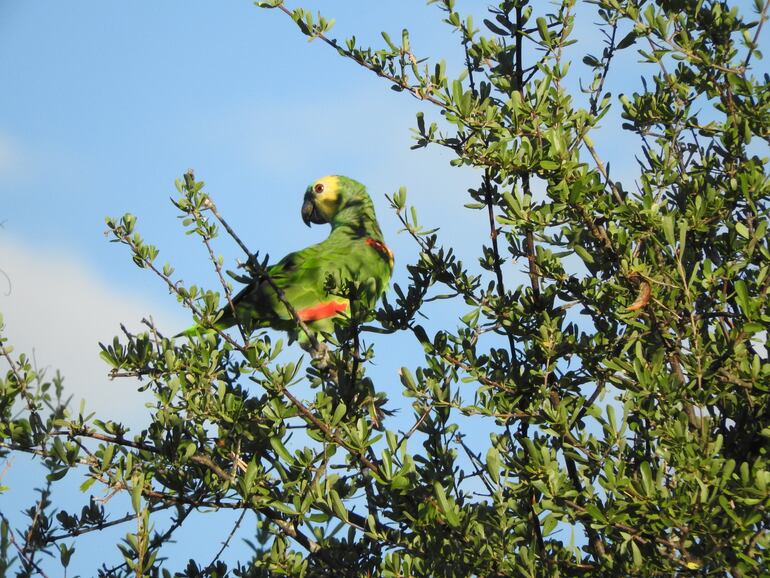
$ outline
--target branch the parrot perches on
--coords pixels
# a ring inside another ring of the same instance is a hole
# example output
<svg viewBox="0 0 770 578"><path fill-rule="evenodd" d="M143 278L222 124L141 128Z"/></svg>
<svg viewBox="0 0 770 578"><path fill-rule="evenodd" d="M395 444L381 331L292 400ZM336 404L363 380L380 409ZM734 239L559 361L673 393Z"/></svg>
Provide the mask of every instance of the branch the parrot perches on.
<svg viewBox="0 0 770 578"><path fill-rule="evenodd" d="M331 275L339 288L352 281L358 288L358 297L367 308L372 309L387 288L393 268L393 254L384 242L372 202L363 184L343 176L326 176L315 181L305 191L301 214L305 225L330 223L332 231L324 241L287 255L277 263L267 268L266 273L307 327L320 337L334 331L334 319L349 313L350 305L348 298L328 293L328 280ZM206 328L196 324L177 335L190 337L216 330L223 330L238 324L248 330L268 327L289 332L290 338L307 347L308 339L273 287L263 276L258 275L223 308L213 328Z"/></svg>

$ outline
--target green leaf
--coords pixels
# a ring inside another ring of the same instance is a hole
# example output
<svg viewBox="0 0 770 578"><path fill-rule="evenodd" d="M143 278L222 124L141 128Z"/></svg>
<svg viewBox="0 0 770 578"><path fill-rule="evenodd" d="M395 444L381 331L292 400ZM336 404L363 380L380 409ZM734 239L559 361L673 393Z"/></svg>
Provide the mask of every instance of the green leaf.
<svg viewBox="0 0 770 578"><path fill-rule="evenodd" d="M345 521L349 520L348 519L348 513L337 491L333 489L330 489L329 494L331 502L332 509L337 517Z"/></svg>
<svg viewBox="0 0 770 578"><path fill-rule="evenodd" d="M593 503L588 503L585 508L587 513L594 519L604 524L608 523L607 519L601 510Z"/></svg>
<svg viewBox="0 0 770 578"><path fill-rule="evenodd" d="M638 546L633 539L630 544L632 552L633 561L633 565L638 568L642 567L643 563L643 558L640 550Z"/></svg>
<svg viewBox="0 0 770 578"><path fill-rule="evenodd" d="M483 19L484 24L486 25L489 30L498 35L506 37L511 36L509 31L498 26L491 21L487 19Z"/></svg>
<svg viewBox="0 0 770 578"><path fill-rule="evenodd" d="M486 459L487 470L494 483L499 484L499 479L501 467L501 460L499 451L492 445L487 452Z"/></svg>
<svg viewBox="0 0 770 578"><path fill-rule="evenodd" d="M634 44L638 36L636 31L632 30L617 43L617 49L620 50L627 48Z"/></svg>
<svg viewBox="0 0 770 578"><path fill-rule="evenodd" d="M255 481L257 474L259 470L259 467L255 459L252 459L249 463L247 467L246 471L243 476L243 480L242 484L244 493L249 493Z"/></svg>
<svg viewBox="0 0 770 578"><path fill-rule="evenodd" d="M96 478L87 478L79 487L80 491L84 493L89 490L90 487L96 482Z"/></svg>
<svg viewBox="0 0 770 578"><path fill-rule="evenodd" d="M342 402L340 402L335 409L334 413L331 420L330 425L334 426L338 424L347 413L347 406Z"/></svg>
<svg viewBox="0 0 770 578"><path fill-rule="evenodd" d="M545 18L539 16L536 20L537 29L541 38L546 44L550 43L551 39L551 35L546 22Z"/></svg>
<svg viewBox="0 0 770 578"><path fill-rule="evenodd" d="M745 282L739 278L733 284L735 291L736 300L744 315L749 315L751 309L748 291Z"/></svg>
<svg viewBox="0 0 770 578"><path fill-rule="evenodd" d="M292 516L297 516L298 512L289 505L279 501L274 501L271 503L271 507L287 515Z"/></svg>
<svg viewBox="0 0 770 578"><path fill-rule="evenodd" d="M674 216L669 214L663 216L662 219L663 230L667 243L674 248L675 244L674 221Z"/></svg>
<svg viewBox="0 0 770 578"><path fill-rule="evenodd" d="M586 250L583 246L576 244L573 247L576 254L585 262L592 265L595 261L593 255Z"/></svg>
<svg viewBox="0 0 770 578"><path fill-rule="evenodd" d="M542 526L542 533L544 537L552 534L558 524L558 519L554 516L549 514L543 521Z"/></svg>
<svg viewBox="0 0 770 578"><path fill-rule="evenodd" d="M735 511L735 507L729 502L724 494L720 494L718 497L718 501L723 511L737 524L742 528L743 524L741 520Z"/></svg>
<svg viewBox="0 0 770 578"><path fill-rule="evenodd" d="M642 480L642 484L645 492L645 495L649 496L653 496L655 492L655 488L649 463L645 461L640 464L640 471Z"/></svg>
<svg viewBox="0 0 770 578"><path fill-rule="evenodd" d="M69 467L65 467L57 469L52 471L46 475L46 479L51 482L54 482L63 479L69 471Z"/></svg>
<svg viewBox="0 0 770 578"><path fill-rule="evenodd" d="M748 322L743 324L741 328L743 332L750 334L755 334L767 330L767 326L765 324L757 322Z"/></svg>
<svg viewBox="0 0 770 578"><path fill-rule="evenodd" d="M290 465L294 463L294 459L288 451L283 444L281 440L278 436L272 436L269 440L271 446L281 459L286 463Z"/></svg>
<svg viewBox="0 0 770 578"><path fill-rule="evenodd" d="M141 505L141 501L143 488L143 480L138 480L131 489L131 499L133 510L138 514L142 509Z"/></svg>
<svg viewBox="0 0 770 578"><path fill-rule="evenodd" d="M449 525L456 528L459 524L459 519L453 507L449 503L443 487L437 480L434 484L434 494L438 501L441 510L444 514Z"/></svg>

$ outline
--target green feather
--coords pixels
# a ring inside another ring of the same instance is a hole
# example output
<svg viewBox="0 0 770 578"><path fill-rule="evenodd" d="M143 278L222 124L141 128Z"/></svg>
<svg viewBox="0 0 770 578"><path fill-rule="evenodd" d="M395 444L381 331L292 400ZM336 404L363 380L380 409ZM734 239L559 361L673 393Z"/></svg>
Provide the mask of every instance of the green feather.
<svg viewBox="0 0 770 578"><path fill-rule="evenodd" d="M361 297L368 307L373 307L387 288L393 268L393 257L385 245L371 199L362 184L343 176L333 176L320 179L306 189L302 210L303 219L307 223L330 223L332 231L324 241L288 255L267 269L269 276L310 328L318 332L333 332L333 319L336 315L323 311L324 305L330 302L341 303L343 299L325 292L326 279L331 274L338 282L355 281L361 288ZM269 283L263 279L256 279L233 297L234 314L229 304L224 307L216 324L216 329L223 330L239 322L248 330L265 327L288 331L293 338L305 340L291 315ZM206 331L194 326L178 335L193 336Z"/></svg>

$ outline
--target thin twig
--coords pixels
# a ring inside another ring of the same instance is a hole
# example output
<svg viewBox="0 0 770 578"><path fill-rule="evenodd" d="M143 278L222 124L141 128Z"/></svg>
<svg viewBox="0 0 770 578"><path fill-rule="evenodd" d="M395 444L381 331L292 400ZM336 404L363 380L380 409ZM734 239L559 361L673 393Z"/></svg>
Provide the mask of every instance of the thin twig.
<svg viewBox="0 0 770 578"><path fill-rule="evenodd" d="M417 430L420 426L425 420L434 406L428 403L422 413L410 429L409 431L404 434L397 444L395 449L393 453L396 454L400 448Z"/></svg>
<svg viewBox="0 0 770 578"><path fill-rule="evenodd" d="M163 535L156 535L156 536L149 545L148 549L157 548L168 540L171 536L181 525L194 508L191 505L187 510L182 512L182 513L167 530ZM108 570L107 575L112 575L121 569L128 566L128 562L124 562ZM138 514L135 518L139 518Z"/></svg>
<svg viewBox="0 0 770 578"><path fill-rule="evenodd" d="M314 351L321 353L322 349L315 334L300 317L294 307L287 299L284 292L275 282L264 267L257 261L256 257L249 249L221 215L212 201L207 197L206 206L214 215L247 256L249 264L257 269L259 275L268 283L287 310L292 318L307 336Z"/></svg>
<svg viewBox="0 0 770 578"><path fill-rule="evenodd" d="M44 578L49 578L45 573L32 558L27 556L26 552L18 545L13 534L13 530L8 519L0 511L0 517L9 527L8 536L11 543L25 562L30 566L31 566Z"/></svg>
<svg viewBox="0 0 770 578"><path fill-rule="evenodd" d="M600 81L593 94L590 100L590 107L591 115L594 116L598 113L598 105L600 96L607 77L611 62L616 49L615 43L616 31L617 33L618 19L615 15L612 27L612 32L609 39L606 51L603 56L604 63Z"/></svg>
<svg viewBox="0 0 770 578"><path fill-rule="evenodd" d="M11 357L8 348L2 346L2 342L0 342L0 351L8 363L11 370L21 389L20 393L27 403L28 409L32 412L36 411L33 395L32 397L27 390L28 380L22 378L17 369L17 365Z"/></svg>
<svg viewBox="0 0 770 578"><path fill-rule="evenodd" d="M222 546L215 556L205 569L203 573L204 575L208 575L211 571L213 567L227 547L234 536L246 514L248 510L244 509L241 513L236 522L234 526L227 537Z"/></svg>
<svg viewBox="0 0 770 578"><path fill-rule="evenodd" d="M3 468L2 472L0 472L0 480L1 482L10 469L12 465L13 461L13 458L9 458L11 459L6 460L5 464Z"/></svg>
<svg viewBox="0 0 770 578"><path fill-rule="evenodd" d="M478 95L475 84L472 65L468 45L471 40L469 32L463 24L461 28L464 37L463 41L463 45L465 57L465 63L468 74L469 82L472 93L474 97L478 97Z"/></svg>
<svg viewBox="0 0 770 578"><path fill-rule="evenodd" d="M330 427L313 414L307 407L298 400L287 390L283 388L283 394L299 409L300 413L317 428L323 432L329 440L344 448L360 461L362 465L379 475L380 471L379 466L370 460L361 452L360 452L344 440L335 434Z"/></svg>
<svg viewBox="0 0 770 578"><path fill-rule="evenodd" d="M492 244L494 264L494 269L497 281L497 293L501 300L505 300L506 294L502 270L502 260L500 254L498 242L498 229L495 221L494 206L492 195L492 187L489 169L486 169L483 180L489 225ZM512 359L516 359L516 353L514 337L510 331L506 332Z"/></svg>
<svg viewBox="0 0 770 578"><path fill-rule="evenodd" d="M748 68L752 55L757 46L758 38L767 19L767 13L770 6L770 0L767 0L764 5L759 17L759 19L751 45L743 65L744 70Z"/></svg>
<svg viewBox="0 0 770 578"><path fill-rule="evenodd" d="M39 490L41 496L37 503L32 521L25 537L25 552L31 540L41 514L45 508L45 502L51 495L51 482L49 479L44 490ZM30 559L31 562L34 555L34 550Z"/></svg>
<svg viewBox="0 0 770 578"><path fill-rule="evenodd" d="M152 261L144 257L140 257L144 267L149 269L164 281L167 285L172 293L178 296L187 307L198 317L202 317L202 313L188 296L182 294L176 284L172 282L170 278L157 268ZM224 340L240 352L245 355L246 347L239 344L225 332L214 327L211 328ZM129 246L137 256L136 246L132 239L125 233L121 235L115 232L116 237L122 242Z"/></svg>
<svg viewBox="0 0 770 578"><path fill-rule="evenodd" d="M540 292L540 283L539 268L537 262L534 234L531 228L528 227L525 234L525 247L527 258L529 280L535 302L539 304ZM529 174L522 175L522 185L526 196L531 195Z"/></svg>
<svg viewBox="0 0 770 578"><path fill-rule="evenodd" d="M484 471L484 465L480 458L472 452L472 451L463 440L463 435L458 434L454 438L461 446L468 457L475 473L485 486L490 494L491 495L495 494L495 489L489 481L485 472Z"/></svg>
<svg viewBox="0 0 770 578"><path fill-rule="evenodd" d="M225 280L222 271L219 261L216 257L209 239L205 236L202 236L203 242L207 249L211 260L214 265L217 274L221 285L223 288L227 302L242 338L244 343L248 343L248 339L242 323L238 322L238 315L234 304L232 300L232 292L229 286ZM214 205L209 201L210 206Z"/></svg>
<svg viewBox="0 0 770 578"><path fill-rule="evenodd" d="M386 72L382 69L374 66L368 62L360 58L356 57L353 53L337 43L337 41L329 38L322 33L313 31L311 35L320 39L333 48L341 55L352 60L358 64L369 70L378 76L390 81L412 94L416 98L430 102L442 108L447 108L445 103L408 85L401 79ZM293 20L293 11L281 4L276 6Z"/></svg>
<svg viewBox="0 0 770 578"><path fill-rule="evenodd" d="M89 533L125 523L136 519L139 514L135 513L127 514L120 518L100 523L91 527L85 528L80 528L60 534L50 536L47 540L48 543L53 543L65 539L73 538L79 536ZM168 509L172 505L166 504L161 504L149 508L149 512L152 513Z"/></svg>
<svg viewBox="0 0 770 578"><path fill-rule="evenodd" d="M517 4L515 10L515 29L514 33L515 47L515 69L516 89L523 98L523 76L524 72L523 61L524 14L522 4ZM534 506L537 499L537 493L527 475L529 497L526 501L537 547L538 556L546 560L546 551L540 521ZM535 300L539 303L540 287L534 242L534 235L529 227L525 235L530 281ZM525 195L531 195L529 173L525 173L522 177L522 184ZM522 421L522 427L528 427L528 421Z"/></svg>
<svg viewBox="0 0 770 578"><path fill-rule="evenodd" d="M10 277L4 270L0 269L0 274L6 279L8 286L7 292L5 292L4 296L10 296L12 292L12 282Z"/></svg>

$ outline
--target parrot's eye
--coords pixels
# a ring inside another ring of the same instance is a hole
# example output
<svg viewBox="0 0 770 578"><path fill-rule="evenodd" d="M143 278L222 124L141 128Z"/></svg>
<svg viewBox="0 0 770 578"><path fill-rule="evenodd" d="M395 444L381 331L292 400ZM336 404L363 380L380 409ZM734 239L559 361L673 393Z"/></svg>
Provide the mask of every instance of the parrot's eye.
<svg viewBox="0 0 770 578"><path fill-rule="evenodd" d="M316 185L315 183L314 190L316 194L318 194L322 193L324 190L324 185L321 183L317 183Z"/></svg>

